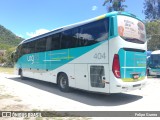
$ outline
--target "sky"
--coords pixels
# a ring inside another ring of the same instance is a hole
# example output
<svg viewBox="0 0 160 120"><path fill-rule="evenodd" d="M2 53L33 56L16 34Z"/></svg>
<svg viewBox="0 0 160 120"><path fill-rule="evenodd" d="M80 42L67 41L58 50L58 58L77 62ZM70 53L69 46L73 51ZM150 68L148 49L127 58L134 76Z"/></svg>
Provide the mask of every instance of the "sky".
<svg viewBox="0 0 160 120"><path fill-rule="evenodd" d="M106 6L102 6L104 2L104 0L0 0L0 24L16 34L16 35L26 39L36 36L36 35L44 33L57 28L71 24L82 21L99 16L100 15L107 13ZM134 14L140 18L144 20L145 18L143 12L142 14L144 0L125 0L125 4L127 5L126 11L131 13Z"/></svg>

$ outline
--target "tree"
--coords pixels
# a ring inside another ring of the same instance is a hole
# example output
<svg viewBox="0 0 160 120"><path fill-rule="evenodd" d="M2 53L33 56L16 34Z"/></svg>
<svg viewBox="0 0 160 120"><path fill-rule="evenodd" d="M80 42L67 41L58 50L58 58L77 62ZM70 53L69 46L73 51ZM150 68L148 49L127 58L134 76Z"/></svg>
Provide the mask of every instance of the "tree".
<svg viewBox="0 0 160 120"><path fill-rule="evenodd" d="M0 58L0 63L3 63L4 65L4 67L13 67L13 63L14 65L12 58L11 60L11 55L13 52L13 50L14 52L16 48L14 47L7 49L3 57L2 55Z"/></svg>
<svg viewBox="0 0 160 120"><path fill-rule="evenodd" d="M3 56L0 56L0 64L5 63L5 60Z"/></svg>
<svg viewBox="0 0 160 120"><path fill-rule="evenodd" d="M151 21L146 23L146 31L148 42L148 50L152 51L157 50L159 49L160 51L160 20L154 20L156 21Z"/></svg>
<svg viewBox="0 0 160 120"><path fill-rule="evenodd" d="M103 6L105 6L107 5L107 11L109 12L116 11L124 11L127 6L128 5L123 5L122 3L126 1L124 0L105 0L103 4ZM107 4L108 4L109 4L108 6Z"/></svg>
<svg viewBox="0 0 160 120"><path fill-rule="evenodd" d="M156 19L160 19L160 0L145 0L144 5L144 10L145 18L151 20Z"/></svg>
<svg viewBox="0 0 160 120"><path fill-rule="evenodd" d="M149 21L146 24L146 31L148 42L148 50L152 50L152 51L160 49L160 0L145 0L144 5L144 10L145 18Z"/></svg>

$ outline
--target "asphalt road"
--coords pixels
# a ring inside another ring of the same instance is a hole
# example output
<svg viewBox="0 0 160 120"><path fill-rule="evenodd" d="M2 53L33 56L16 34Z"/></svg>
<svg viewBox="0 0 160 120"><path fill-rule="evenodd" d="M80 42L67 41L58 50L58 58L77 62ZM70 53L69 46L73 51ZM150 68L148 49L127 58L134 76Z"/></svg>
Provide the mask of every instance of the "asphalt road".
<svg viewBox="0 0 160 120"><path fill-rule="evenodd" d="M160 111L160 78L148 78L148 80L147 84L143 89L139 90L137 90L125 93L111 94L112 95L102 94L92 93L84 91L74 89L69 93L64 93L59 90L57 85L50 83L40 81L26 78L25 80L22 80L17 76L5 74L0 74L0 88L2 85L6 93L11 95L12 96L16 96L18 100L19 98L18 104L22 104L27 106L23 109L25 110L34 110L67 111ZM4 102L9 98L6 98L2 100L0 98L0 104L4 107L0 107L1 110L9 110L11 109L6 109L5 105L9 104ZM19 110L19 108L15 108L14 110Z"/></svg>

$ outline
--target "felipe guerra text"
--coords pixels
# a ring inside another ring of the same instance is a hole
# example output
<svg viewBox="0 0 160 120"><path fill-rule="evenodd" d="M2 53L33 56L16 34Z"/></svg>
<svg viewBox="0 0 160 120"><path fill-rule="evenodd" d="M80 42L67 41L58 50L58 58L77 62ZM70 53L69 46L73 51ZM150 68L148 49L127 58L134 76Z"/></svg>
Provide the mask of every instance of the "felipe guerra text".
<svg viewBox="0 0 160 120"><path fill-rule="evenodd" d="M152 113L135 113L135 117L157 117L159 115Z"/></svg>

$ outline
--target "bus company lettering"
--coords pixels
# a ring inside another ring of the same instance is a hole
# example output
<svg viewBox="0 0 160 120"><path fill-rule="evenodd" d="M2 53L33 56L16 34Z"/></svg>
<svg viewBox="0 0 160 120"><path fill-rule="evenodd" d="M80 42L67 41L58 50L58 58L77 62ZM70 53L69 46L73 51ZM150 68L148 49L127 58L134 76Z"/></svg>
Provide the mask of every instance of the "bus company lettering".
<svg viewBox="0 0 160 120"><path fill-rule="evenodd" d="M34 55L29 55L31 56L27 56L27 61L32 62L33 65L34 61Z"/></svg>

